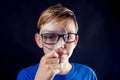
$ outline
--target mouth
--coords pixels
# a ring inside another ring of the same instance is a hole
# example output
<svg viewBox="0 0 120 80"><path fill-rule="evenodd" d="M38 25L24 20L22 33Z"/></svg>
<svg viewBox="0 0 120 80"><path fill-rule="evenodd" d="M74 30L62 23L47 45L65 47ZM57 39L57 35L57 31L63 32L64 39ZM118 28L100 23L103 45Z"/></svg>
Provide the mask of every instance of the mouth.
<svg viewBox="0 0 120 80"><path fill-rule="evenodd" d="M63 57L61 56L65 53L61 52L58 52L56 53L60 56L58 57Z"/></svg>

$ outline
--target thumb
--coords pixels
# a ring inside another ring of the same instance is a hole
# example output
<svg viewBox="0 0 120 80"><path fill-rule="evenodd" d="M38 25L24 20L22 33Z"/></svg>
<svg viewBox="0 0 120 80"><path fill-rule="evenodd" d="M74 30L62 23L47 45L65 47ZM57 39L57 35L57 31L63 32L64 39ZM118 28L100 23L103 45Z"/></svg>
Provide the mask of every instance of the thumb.
<svg viewBox="0 0 120 80"><path fill-rule="evenodd" d="M61 68L63 68L65 63L67 60L66 59L67 55L63 55L61 58L60 62Z"/></svg>

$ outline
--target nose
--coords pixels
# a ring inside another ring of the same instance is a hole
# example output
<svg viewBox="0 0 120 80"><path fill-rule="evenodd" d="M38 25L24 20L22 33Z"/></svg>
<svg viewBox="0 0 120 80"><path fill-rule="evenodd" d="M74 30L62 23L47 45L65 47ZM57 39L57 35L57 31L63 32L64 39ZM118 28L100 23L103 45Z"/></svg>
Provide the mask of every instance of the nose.
<svg viewBox="0 0 120 80"><path fill-rule="evenodd" d="M56 49L60 48L64 48L65 44L65 42L63 38L61 37L58 41L55 47L56 47Z"/></svg>

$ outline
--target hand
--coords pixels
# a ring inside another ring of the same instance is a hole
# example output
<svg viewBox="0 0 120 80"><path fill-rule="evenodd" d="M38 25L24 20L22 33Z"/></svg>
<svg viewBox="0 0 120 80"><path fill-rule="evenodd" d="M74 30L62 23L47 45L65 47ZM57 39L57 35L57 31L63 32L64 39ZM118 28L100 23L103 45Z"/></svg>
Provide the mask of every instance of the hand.
<svg viewBox="0 0 120 80"><path fill-rule="evenodd" d="M46 54L41 58L40 65L38 68L35 78L35 80L53 80L51 79L55 77L54 76L60 72L60 63L59 65L60 62L58 54L54 51L51 51L51 53Z"/></svg>

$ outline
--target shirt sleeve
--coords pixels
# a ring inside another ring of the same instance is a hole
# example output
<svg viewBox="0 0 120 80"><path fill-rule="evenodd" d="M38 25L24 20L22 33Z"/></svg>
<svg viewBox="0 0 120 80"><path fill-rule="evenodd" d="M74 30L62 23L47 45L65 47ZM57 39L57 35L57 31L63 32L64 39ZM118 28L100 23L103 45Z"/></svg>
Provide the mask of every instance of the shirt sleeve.
<svg viewBox="0 0 120 80"><path fill-rule="evenodd" d="M17 76L17 80L34 80L35 74L36 76L36 72L38 68L38 64L32 66L30 66L23 69L19 72Z"/></svg>
<svg viewBox="0 0 120 80"><path fill-rule="evenodd" d="M29 79L28 78L24 71L20 71L17 76L17 80L31 80Z"/></svg>
<svg viewBox="0 0 120 80"><path fill-rule="evenodd" d="M90 68L89 79L90 80L98 80L95 72L91 69Z"/></svg>

